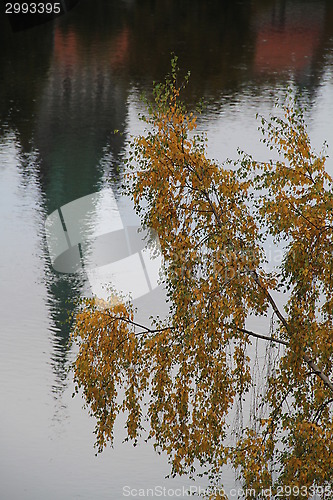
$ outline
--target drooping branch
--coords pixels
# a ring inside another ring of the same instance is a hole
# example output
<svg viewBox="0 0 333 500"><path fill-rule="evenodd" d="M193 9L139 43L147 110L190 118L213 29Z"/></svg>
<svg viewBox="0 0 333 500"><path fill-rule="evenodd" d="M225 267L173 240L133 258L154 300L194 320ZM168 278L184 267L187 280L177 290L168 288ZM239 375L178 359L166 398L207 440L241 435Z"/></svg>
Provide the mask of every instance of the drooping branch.
<svg viewBox="0 0 333 500"><path fill-rule="evenodd" d="M255 281L258 285L264 292L274 311L281 322L285 328L288 333L289 330L289 326L287 321L281 313L276 304L273 298L265 286L261 282L257 273L254 269L251 273ZM333 392L333 384L327 376L310 357L309 355L303 353L303 358L304 360L315 374L320 378L329 389Z"/></svg>
<svg viewBox="0 0 333 500"><path fill-rule="evenodd" d="M261 282L260 278L256 270L249 270L250 276L251 274L257 284L264 292L275 313L287 331L289 331L289 325L277 306L273 298L265 286ZM329 378L307 354L304 354L303 357L304 360L315 374L320 378L329 389L333 392L333 384ZM208 203L220 229L223 229L223 224L206 189L201 188L202 193L204 197ZM198 177L200 178L197 172L195 172ZM288 343L284 344L288 346Z"/></svg>
<svg viewBox="0 0 333 500"><path fill-rule="evenodd" d="M273 298L267 289L262 283L256 270L249 270L249 272L252 276L257 284L264 292L275 313L287 331L289 331L289 325L277 306ZM310 357L306 353L302 356L304 360L315 374L320 378L329 389L333 392L333 384L327 376ZM220 228L220 229L224 228L222 222L206 189L202 189L202 193L209 205L213 213ZM284 343L281 340L280 343ZM284 344L288 346L288 343Z"/></svg>
<svg viewBox="0 0 333 500"><path fill-rule="evenodd" d="M273 298L267 289L262 283L256 270L249 270L249 272L252 276L257 284L264 292L275 313L287 331L289 331L289 325L277 306ZM333 384L327 376L310 357L306 353L302 356L304 360L315 374L320 378L329 389L333 392ZM207 190L203 189L202 188L202 192L212 211L220 228L222 229L223 225L218 213L217 213ZM288 346L288 343L284 344Z"/></svg>
<svg viewBox="0 0 333 500"><path fill-rule="evenodd" d="M333 403L333 398L330 399L322 403L318 409L313 419L313 422L317 422L319 419L326 406L327 406L332 403Z"/></svg>

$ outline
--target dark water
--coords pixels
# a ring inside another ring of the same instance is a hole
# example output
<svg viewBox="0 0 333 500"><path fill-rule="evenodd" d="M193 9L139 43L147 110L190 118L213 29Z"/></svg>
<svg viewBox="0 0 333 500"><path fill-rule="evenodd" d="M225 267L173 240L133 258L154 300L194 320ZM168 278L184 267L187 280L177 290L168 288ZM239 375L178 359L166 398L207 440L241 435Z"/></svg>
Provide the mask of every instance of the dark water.
<svg viewBox="0 0 333 500"><path fill-rule="evenodd" d="M84 276L55 273L50 263L44 226L47 215L67 203L110 186L118 193L130 136L143 131L137 114L144 109L139 97L142 92L151 93L152 80L160 80L169 71L171 52L177 54L183 72L190 70L191 76L186 98L190 106L204 96L206 107L199 121L199 129L208 133L210 155L219 160L235 155L237 146L262 157L267 153L259 143L255 113L270 114L277 97L283 98L289 86L307 107L306 117L314 144L319 148L324 140L333 146L333 1L264 1L82 0L71 12L53 22L14 34L4 14L0 18L0 309L0 498L5 500L38 499L123 499L123 486L151 488L162 485L172 488L187 486L188 480L163 480L169 469L165 458L156 456L149 446L143 444L135 449L121 443L121 424L117 433L116 446L95 459L93 447L93 420L88 417L79 398L71 399L73 387L68 369L75 353L69 343L70 323L66 322L73 307L73 301L87 291ZM158 290L143 307L147 313L163 311L163 296ZM233 477L228 471L225 478L227 490L234 486ZM327 166L333 174L332 160ZM105 206L102 215L108 217Z"/></svg>

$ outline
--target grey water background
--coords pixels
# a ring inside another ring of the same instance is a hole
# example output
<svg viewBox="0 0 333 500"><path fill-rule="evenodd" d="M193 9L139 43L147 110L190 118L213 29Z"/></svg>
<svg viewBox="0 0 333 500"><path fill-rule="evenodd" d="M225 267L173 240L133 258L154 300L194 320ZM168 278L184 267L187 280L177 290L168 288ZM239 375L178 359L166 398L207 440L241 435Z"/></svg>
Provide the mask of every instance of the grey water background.
<svg viewBox="0 0 333 500"><path fill-rule="evenodd" d="M0 500L75 499L121 499L126 485L136 489L166 486L175 497L175 490L192 484L187 478L163 479L170 472L166 458L155 453L150 444L141 443L137 448L121 443L123 436L121 422L117 428L115 446L94 457L94 422L82 408L83 401L78 397L72 399L73 386L69 367L75 356L75 349L69 345L70 324L66 322L73 307L73 301L88 292L84 276L57 274L51 267L46 244L44 224L47 216L62 205L110 186L118 193L130 137L144 130L137 113L145 111L139 94L151 91L153 80L161 80L170 67L170 53L175 52L184 71L192 71L186 98L190 106L203 96L207 104L197 126L208 135L208 154L219 161L236 156L237 146L263 159L269 155L260 143L255 114L273 112L276 98L282 98L289 86L307 107L306 117L312 141L319 151L325 138L333 149L333 1L255 0L249 1L83 0L71 12L51 23L13 34L4 15L0 17L0 408ZM165 312L163 292L157 291L141 304L143 315ZM227 491L234 487L234 476L228 471L223 480ZM106 205L97 217L109 217ZM328 159L328 170L333 174L332 159Z"/></svg>

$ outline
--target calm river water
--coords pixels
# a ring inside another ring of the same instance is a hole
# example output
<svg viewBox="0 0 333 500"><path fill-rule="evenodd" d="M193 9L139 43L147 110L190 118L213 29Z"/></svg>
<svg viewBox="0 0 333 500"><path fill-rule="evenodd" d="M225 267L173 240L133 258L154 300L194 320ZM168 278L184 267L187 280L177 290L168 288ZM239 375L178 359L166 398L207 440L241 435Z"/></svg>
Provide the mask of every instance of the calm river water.
<svg viewBox="0 0 333 500"><path fill-rule="evenodd" d="M236 156L237 146L263 159L267 153L259 141L255 112L267 115L273 111L276 98L282 98L290 86L307 107L306 118L313 142L319 150L324 139L333 147L333 1L256 0L249 1L195 0L82 0L71 12L53 22L14 34L2 12L0 20L0 317L0 500L121 499L132 489L166 487L165 495L187 498L180 491L193 483L186 479L165 479L169 469L166 458L155 454L151 446L143 443L136 448L121 443L123 435L120 422L114 449L108 449L96 458L94 450L93 420L82 407L81 397L72 398L73 387L70 366L75 354L69 343L70 325L66 322L73 307L73 300L88 292L83 274L59 274L52 269L45 236L45 220L48 215L65 204L111 185L116 193L120 183L129 137L143 130L137 114L144 109L139 97L143 91L150 92L153 80L162 79L169 69L171 51L178 55L181 68L192 73L186 97L190 105L204 97L207 106L199 121L199 129L208 133L209 155L219 161ZM158 289L141 303L143 315L165 310L162 292ZM226 471L225 486L227 491L235 485L233 475ZM107 204L101 203L99 217L108 218ZM333 174L332 160L328 160L329 172ZM238 498L232 490L230 498ZM206 484L198 479L197 486Z"/></svg>

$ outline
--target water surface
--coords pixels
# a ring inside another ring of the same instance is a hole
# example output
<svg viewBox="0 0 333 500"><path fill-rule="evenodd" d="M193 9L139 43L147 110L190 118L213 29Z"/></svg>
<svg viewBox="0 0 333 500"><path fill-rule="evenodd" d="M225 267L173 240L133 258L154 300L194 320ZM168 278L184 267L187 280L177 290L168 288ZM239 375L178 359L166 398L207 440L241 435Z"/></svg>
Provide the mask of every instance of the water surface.
<svg viewBox="0 0 333 500"><path fill-rule="evenodd" d="M50 264L44 229L46 217L64 204L111 186L118 196L129 138L143 130L137 114L145 110L139 96L143 92L150 94L153 80L160 80L169 71L171 52L178 54L182 72L191 71L190 84L185 97L190 107L203 96L206 106L199 120L199 130L207 132L209 155L219 161L235 156L238 146L261 158L268 156L260 141L255 116L257 111L267 116L274 108L275 99L283 98L289 86L307 107L306 116L313 142L319 150L324 139L333 146L333 4L328 1L273 0L269 1L190 1L82 0L70 13L54 22L13 34L7 20L2 14L0 21L1 52L0 57L0 290L0 497L5 500L80 499L121 499L125 484L135 488L163 485L172 488L190 485L187 479L164 480L169 470L166 459L155 454L152 447L143 443L136 448L121 443L123 431L119 423L115 446L96 458L94 454L94 422L82 408L82 399L71 397L73 388L69 366L76 353L69 343L70 324L66 322L73 308L73 301L88 292L84 276L55 273ZM141 300L142 315L166 311L162 293L158 289L148 301ZM233 474L225 473L226 490L234 486ZM332 160L328 160L328 170L333 174ZM108 218L108 212L99 215Z"/></svg>

